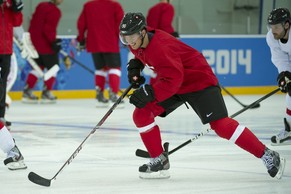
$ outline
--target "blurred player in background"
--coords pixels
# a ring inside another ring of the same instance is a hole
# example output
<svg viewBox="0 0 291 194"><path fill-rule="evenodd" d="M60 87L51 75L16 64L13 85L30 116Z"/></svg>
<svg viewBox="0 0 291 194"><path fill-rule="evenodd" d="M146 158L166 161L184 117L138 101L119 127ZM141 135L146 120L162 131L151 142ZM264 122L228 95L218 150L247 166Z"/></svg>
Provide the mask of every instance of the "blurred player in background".
<svg viewBox="0 0 291 194"><path fill-rule="evenodd" d="M78 49L82 50L86 48L87 52L91 53L95 68L95 80L97 107L109 106L109 102L113 103L117 101L118 97L118 92L120 88L121 67L121 63L119 43L119 25L124 13L120 3L114 0L92 0L84 4L83 9L78 19L77 25L78 33L77 40L79 43ZM108 75L109 93L109 101L104 95L106 80Z"/></svg>
<svg viewBox="0 0 291 194"><path fill-rule="evenodd" d="M174 36L175 37L179 37L179 36L178 32L175 31L173 25L172 25L175 13L174 7L171 3L171 0L160 0L159 2L149 9L146 20L148 26L152 27L153 28L162 30Z"/></svg>
<svg viewBox="0 0 291 194"><path fill-rule="evenodd" d="M57 27L59 22L61 18L61 10L57 6L61 4L64 0L51 0L47 2L40 2L37 6L33 14L30 22L29 31L32 42L37 52L38 52L39 58L35 59L36 62L43 71L45 70L49 71L55 69L52 67L59 66L59 58L58 54L62 48L61 45L61 40L57 38ZM34 69L29 73L27 79L26 84L24 88L22 98L23 102L32 103L38 103L38 97L33 94L32 90L35 86L38 80L42 76L38 70ZM57 72L54 72L48 80L44 80L44 84L41 96L41 102L46 103L55 103L57 98L57 97L52 94L51 91L56 80Z"/></svg>

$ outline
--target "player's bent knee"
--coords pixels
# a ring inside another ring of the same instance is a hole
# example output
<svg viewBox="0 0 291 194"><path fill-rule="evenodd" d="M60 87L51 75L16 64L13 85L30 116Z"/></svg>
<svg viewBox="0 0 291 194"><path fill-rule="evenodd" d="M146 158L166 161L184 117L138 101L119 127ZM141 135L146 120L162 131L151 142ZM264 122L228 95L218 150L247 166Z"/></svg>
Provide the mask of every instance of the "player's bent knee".
<svg viewBox="0 0 291 194"><path fill-rule="evenodd" d="M236 129L239 124L237 121L228 117L227 117L214 121L210 122L210 126L216 133L219 136L226 139L230 139L232 135Z"/></svg>

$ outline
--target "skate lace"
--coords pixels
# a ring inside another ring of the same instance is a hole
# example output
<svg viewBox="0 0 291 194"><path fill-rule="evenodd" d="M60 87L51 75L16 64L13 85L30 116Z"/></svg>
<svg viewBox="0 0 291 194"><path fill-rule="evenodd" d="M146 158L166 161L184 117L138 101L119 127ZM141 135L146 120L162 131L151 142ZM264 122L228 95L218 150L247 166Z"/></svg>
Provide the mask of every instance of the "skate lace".
<svg viewBox="0 0 291 194"><path fill-rule="evenodd" d="M148 166L153 166L159 163L162 163L162 161L160 157L155 157L157 158L151 158L149 164L148 162Z"/></svg>
<svg viewBox="0 0 291 194"><path fill-rule="evenodd" d="M14 158L17 160L18 160L18 159L20 155L20 154L17 148L15 147L11 149L7 154L7 158L11 158L9 157Z"/></svg>
<svg viewBox="0 0 291 194"><path fill-rule="evenodd" d="M282 132L281 130L277 136L277 138L282 139L287 137L288 136L288 132L287 131L283 129Z"/></svg>
<svg viewBox="0 0 291 194"><path fill-rule="evenodd" d="M274 162L273 164L274 159L272 155L270 154L272 153L267 153L267 155L264 155L262 159L263 159L263 162L268 170L272 169L273 165L274 167Z"/></svg>

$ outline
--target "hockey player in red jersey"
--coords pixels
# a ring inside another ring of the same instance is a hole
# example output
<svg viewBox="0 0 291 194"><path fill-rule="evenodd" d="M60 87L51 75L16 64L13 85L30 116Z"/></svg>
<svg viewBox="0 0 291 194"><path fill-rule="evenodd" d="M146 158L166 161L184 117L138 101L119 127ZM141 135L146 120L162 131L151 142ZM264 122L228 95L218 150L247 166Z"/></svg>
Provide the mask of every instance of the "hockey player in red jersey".
<svg viewBox="0 0 291 194"><path fill-rule="evenodd" d="M141 138L151 157L150 163L139 166L140 178L166 178L170 177L168 172L170 167L168 156L167 143L163 150L161 136L159 127L155 121L155 117L159 116L164 117L183 104L187 102L200 118L203 124L210 124L211 129L215 131L217 135L231 141L241 148L258 158L261 158L267 169L271 177L276 177L280 179L283 173L285 164L285 159L276 152L269 149L246 127L239 124L238 121L228 117L227 109L217 79L203 55L193 48L187 45L165 32L147 27L144 16L140 13L127 13L124 17L120 25L120 38L124 44L128 45L135 58L130 60L127 67L129 81L136 89L130 97L129 102L136 106L133 115L133 120L140 133ZM147 84L143 85L144 79L141 72L145 64L155 71L157 76L155 80L151 85Z"/></svg>
<svg viewBox="0 0 291 194"><path fill-rule="evenodd" d="M175 31L173 25L172 27L172 23L174 19L175 12L174 7L171 3L170 0L160 0L160 1L149 9L146 19L147 25L155 29L159 29L164 31L167 32L175 37L179 37L179 36L178 32Z"/></svg>
<svg viewBox="0 0 291 194"><path fill-rule="evenodd" d="M33 14L30 22L29 31L32 43L38 53L39 57L35 60L40 68L43 70L45 69L48 71L59 65L59 61L58 54L61 49L61 39L57 39L57 27L59 22L61 18L61 10L57 6L61 4L64 0L51 0L47 2L40 2L37 6ZM33 69L29 74L27 78L26 85L24 89L22 98L23 102L28 103L37 103L38 97L33 94L32 91L38 80L41 76L37 70ZM44 80L44 85L43 90L41 96L42 103L55 103L57 98L51 92L56 79L57 73L54 73L48 80Z"/></svg>
<svg viewBox="0 0 291 194"><path fill-rule="evenodd" d="M91 53L95 68L95 80L97 107L108 106L109 102L114 103L119 99L117 94L120 88L121 67L121 63L119 43L119 25L124 13L120 3L114 0L93 0L85 3L77 22L78 34L77 40L79 43L79 50L83 50L86 46L87 52ZM104 96L103 92L104 92L107 77L108 75L109 93L109 101Z"/></svg>

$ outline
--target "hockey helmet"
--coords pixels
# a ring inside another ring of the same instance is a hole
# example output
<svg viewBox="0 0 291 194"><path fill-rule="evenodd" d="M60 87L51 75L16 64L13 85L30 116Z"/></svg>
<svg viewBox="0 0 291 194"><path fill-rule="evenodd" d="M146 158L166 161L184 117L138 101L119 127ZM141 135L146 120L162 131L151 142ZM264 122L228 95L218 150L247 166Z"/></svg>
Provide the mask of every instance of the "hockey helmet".
<svg viewBox="0 0 291 194"><path fill-rule="evenodd" d="M282 23L288 22L291 23L291 19L289 10L286 8L275 8L277 9L273 9L270 13L268 17L268 24L271 25Z"/></svg>
<svg viewBox="0 0 291 194"><path fill-rule="evenodd" d="M143 29L145 28L146 24L145 18L142 13L132 13L128 12L130 13L126 13L121 22L120 25L119 30L120 28L120 35L127 36L127 35L131 35L135 33L139 32Z"/></svg>

